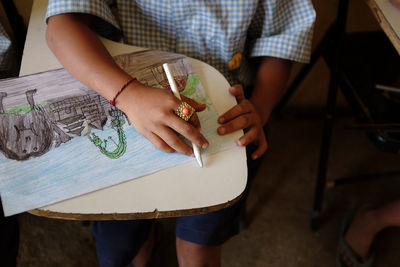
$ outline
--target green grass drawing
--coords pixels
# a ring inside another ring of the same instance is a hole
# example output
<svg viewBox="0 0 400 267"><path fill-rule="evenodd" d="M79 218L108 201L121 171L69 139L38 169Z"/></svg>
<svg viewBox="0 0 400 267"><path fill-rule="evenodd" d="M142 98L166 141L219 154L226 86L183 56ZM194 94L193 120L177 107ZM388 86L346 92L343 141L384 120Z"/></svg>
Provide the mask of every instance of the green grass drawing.
<svg viewBox="0 0 400 267"><path fill-rule="evenodd" d="M24 114L29 113L32 109L32 107L28 105L25 106L12 108L5 111L5 114ZM40 103L35 105L34 108L42 108L46 105L46 101L44 101Z"/></svg>
<svg viewBox="0 0 400 267"><path fill-rule="evenodd" d="M195 93L197 87L200 82L199 78L197 74L191 74L193 75L189 75L187 79L185 89L180 93L183 95L188 97L189 96Z"/></svg>

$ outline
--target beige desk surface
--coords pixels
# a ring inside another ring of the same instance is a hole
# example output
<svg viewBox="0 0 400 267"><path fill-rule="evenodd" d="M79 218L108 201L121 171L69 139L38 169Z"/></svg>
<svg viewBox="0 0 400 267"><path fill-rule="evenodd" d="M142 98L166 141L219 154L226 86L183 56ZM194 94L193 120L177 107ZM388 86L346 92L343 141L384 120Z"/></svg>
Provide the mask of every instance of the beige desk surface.
<svg viewBox="0 0 400 267"><path fill-rule="evenodd" d="M94 219L121 219L154 218L189 215L201 212L212 211L230 205L239 198L245 187L247 180L247 170L245 149L241 147L235 147L229 150L213 154L204 158L205 167L199 168L195 160L181 165L94 192L90 193L31 211L32 214L56 218L89 220ZM48 48L45 41L45 14L48 0L34 0L21 67L20 76L62 67ZM201 81L219 113L226 111L236 103L234 98L228 94L229 84L222 75L210 66L195 59L190 60ZM138 48L104 40L105 45L112 55L141 50ZM236 140L242 134L238 132L233 135Z"/></svg>
<svg viewBox="0 0 400 267"><path fill-rule="evenodd" d="M400 55L400 9L392 5L390 0L367 0L369 5L375 16L380 25Z"/></svg>

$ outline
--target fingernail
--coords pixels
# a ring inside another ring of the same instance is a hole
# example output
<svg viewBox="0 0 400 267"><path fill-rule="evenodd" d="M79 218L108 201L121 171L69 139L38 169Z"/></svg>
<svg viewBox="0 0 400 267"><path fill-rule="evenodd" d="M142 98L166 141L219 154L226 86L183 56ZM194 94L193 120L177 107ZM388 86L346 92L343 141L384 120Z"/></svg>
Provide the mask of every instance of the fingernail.
<svg viewBox="0 0 400 267"><path fill-rule="evenodd" d="M204 143L202 146L202 149L206 149L209 145L208 143Z"/></svg>
<svg viewBox="0 0 400 267"><path fill-rule="evenodd" d="M258 157L258 155L253 155L252 158L254 160L256 160Z"/></svg>
<svg viewBox="0 0 400 267"><path fill-rule="evenodd" d="M219 134L225 134L226 133L226 129L223 127L219 127L218 130Z"/></svg>
<svg viewBox="0 0 400 267"><path fill-rule="evenodd" d="M243 146L243 144L239 139L237 142L238 147L239 146Z"/></svg>
<svg viewBox="0 0 400 267"><path fill-rule="evenodd" d="M224 117L220 117L218 120L219 123L224 123L225 122L225 118Z"/></svg>

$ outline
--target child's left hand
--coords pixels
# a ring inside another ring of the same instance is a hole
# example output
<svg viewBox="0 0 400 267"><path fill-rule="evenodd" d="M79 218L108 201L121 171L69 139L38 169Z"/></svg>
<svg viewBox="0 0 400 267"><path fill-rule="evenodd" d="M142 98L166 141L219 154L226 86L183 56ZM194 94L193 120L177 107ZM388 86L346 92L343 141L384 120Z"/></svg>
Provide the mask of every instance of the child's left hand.
<svg viewBox="0 0 400 267"><path fill-rule="evenodd" d="M236 141L239 146L246 146L251 143L254 143L257 147L256 151L251 156L253 160L258 158L265 153L268 147L260 116L255 107L249 100L245 98L243 89L241 85L235 85L229 89L229 92L236 97L238 104L236 105L219 117L218 122L222 125L217 130L220 135L228 134L238 130L243 129L245 134Z"/></svg>

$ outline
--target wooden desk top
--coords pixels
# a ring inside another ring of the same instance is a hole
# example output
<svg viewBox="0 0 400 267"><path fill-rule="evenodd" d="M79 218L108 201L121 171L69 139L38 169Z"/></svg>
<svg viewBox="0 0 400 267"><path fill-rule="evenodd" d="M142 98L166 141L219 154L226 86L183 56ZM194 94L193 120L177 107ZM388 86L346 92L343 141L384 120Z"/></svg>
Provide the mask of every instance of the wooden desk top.
<svg viewBox="0 0 400 267"><path fill-rule="evenodd" d="M367 0L368 4L372 10L377 20L384 31L400 55L400 9L395 7L391 4L390 0Z"/></svg>
<svg viewBox="0 0 400 267"><path fill-rule="evenodd" d="M29 212L38 215L56 218L86 220L156 218L188 215L216 210L231 205L239 198L247 183L247 170L245 149L241 147L235 147L228 150L210 155L204 158L205 168L199 168L195 160L184 164L107 188L34 210ZM45 14L48 0L34 0L21 67L20 76L53 69L60 68L60 64L48 48L45 41ZM226 111L236 103L235 99L228 93L229 84L223 76L212 67L195 59L190 59L194 69L199 76L203 85L213 102L218 113ZM138 48L104 40L104 44L113 55L141 50ZM233 136L236 140L242 133L238 132ZM184 181L180 177L185 177Z"/></svg>

